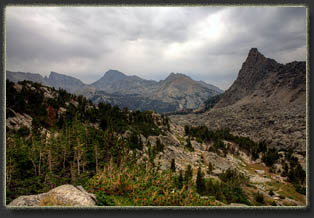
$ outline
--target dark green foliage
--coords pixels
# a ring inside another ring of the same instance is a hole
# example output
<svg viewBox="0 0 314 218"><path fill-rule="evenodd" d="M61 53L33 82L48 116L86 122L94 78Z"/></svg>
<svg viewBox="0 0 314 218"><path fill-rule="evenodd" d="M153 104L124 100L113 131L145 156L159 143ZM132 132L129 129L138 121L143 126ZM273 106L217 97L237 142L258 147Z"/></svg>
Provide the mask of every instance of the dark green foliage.
<svg viewBox="0 0 314 218"><path fill-rule="evenodd" d="M302 186L299 184L294 184L294 186L297 192L301 194L306 195L306 187Z"/></svg>
<svg viewBox="0 0 314 218"><path fill-rule="evenodd" d="M114 206L115 204L112 196L105 194L104 192L98 191L96 194L97 205L100 206Z"/></svg>
<svg viewBox="0 0 314 218"><path fill-rule="evenodd" d="M224 182L228 182L232 181L233 183L242 184L246 184L248 182L248 178L242 173L240 173L235 169L230 168L228 169L219 175L219 178Z"/></svg>
<svg viewBox="0 0 314 218"><path fill-rule="evenodd" d="M225 202L229 204L234 202L235 203L241 203L245 204L250 205L250 203L247 196L243 191L240 185L242 185L240 183L232 181L232 180L225 182L219 182L212 179L206 179L204 180L205 184L205 191L203 191L202 195L214 196L217 200Z"/></svg>
<svg viewBox="0 0 314 218"><path fill-rule="evenodd" d="M294 168L290 169L287 176L288 176L288 180L292 183L300 184L304 184L306 176L306 174L301 165L298 163Z"/></svg>
<svg viewBox="0 0 314 218"><path fill-rule="evenodd" d="M175 185L178 189L182 189L184 181L183 174L182 175L182 170L180 170L179 174L176 178L175 176Z"/></svg>
<svg viewBox="0 0 314 218"><path fill-rule="evenodd" d="M229 129L219 129L214 131L210 130L205 126L192 127L186 126L185 127L185 133L190 137L194 137L200 141L201 142L208 142L206 143L214 142L214 146L210 147L209 151L218 152L218 150L222 150L225 154L227 151L227 149L223 144L222 140L225 140L233 142L239 145L240 149L244 151L249 154L253 155L253 159L254 159L258 158L258 154L261 152L265 152L266 147L266 143L263 141L259 143L258 144L246 137L235 136L231 134Z"/></svg>
<svg viewBox="0 0 314 218"><path fill-rule="evenodd" d="M143 148L143 144L141 140L136 133L132 132L130 139L129 146L130 144L130 149L135 150L133 149L137 149L142 150Z"/></svg>
<svg viewBox="0 0 314 218"><path fill-rule="evenodd" d="M142 149L143 145L138 134L146 136L161 134L161 130L156 124L152 112L131 112L126 109L120 110L119 107L101 103L96 107L82 96L74 96L61 89L53 93L57 98L44 98L43 90L40 85L26 81L19 83L23 91L19 92L14 88L14 84L7 80L7 114L14 117L14 112L26 113L32 116L32 131L24 127L17 131L8 130L7 135L7 147L6 151L7 163L7 202L21 195L41 193L49 190L59 185L68 183L84 185L86 181L110 161L119 167L126 157L127 149ZM163 150L164 145L159 141L155 149L151 149L150 161L152 162L157 152ZM132 134L130 139L119 139L116 135L127 130L131 130ZM48 129L52 137L48 139L42 132L43 128ZM168 125L169 121L167 117L163 115L162 124ZM52 111L49 117L57 120L53 123L48 117L48 110ZM100 124L101 129L96 129L91 123ZM56 111L62 107L65 111L58 115ZM44 89L55 90L48 87ZM57 135L53 136L55 131Z"/></svg>
<svg viewBox="0 0 314 218"><path fill-rule="evenodd" d="M279 155L277 150L274 148L270 148L272 149L268 149L266 153L265 152L263 158L262 156L262 160L267 166L271 167L279 158Z"/></svg>
<svg viewBox="0 0 314 218"><path fill-rule="evenodd" d="M19 129L18 129L17 133L19 137L24 137L29 135L30 133L30 131L27 127L23 126Z"/></svg>
<svg viewBox="0 0 314 218"><path fill-rule="evenodd" d="M289 168L287 163L285 162L284 161L283 167L283 171L281 175L282 176L287 176L288 174Z"/></svg>

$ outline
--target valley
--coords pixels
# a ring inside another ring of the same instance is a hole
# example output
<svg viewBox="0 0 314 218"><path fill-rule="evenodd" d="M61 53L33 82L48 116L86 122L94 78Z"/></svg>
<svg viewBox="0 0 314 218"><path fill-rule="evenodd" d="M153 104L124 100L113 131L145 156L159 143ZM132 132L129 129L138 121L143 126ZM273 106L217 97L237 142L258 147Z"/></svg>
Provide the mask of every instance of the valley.
<svg viewBox="0 0 314 218"><path fill-rule="evenodd" d="M172 73L164 80L158 82L145 80L134 76L127 76L117 71L108 71L98 82L88 85L54 74L42 80L38 76L20 73L7 73L6 97L6 202L9 207L29 206L204 206L248 207L253 206L290 206L305 207L307 203L306 116L306 77L305 62L294 62L284 65L265 57L257 49L252 48L242 66L236 79L229 89L224 92L203 83L195 81L185 75ZM160 112L179 112L185 110L198 110L197 113L166 115ZM51 76L59 85L50 81ZM79 91L81 95L73 94ZM79 202L89 202L84 205Z"/></svg>

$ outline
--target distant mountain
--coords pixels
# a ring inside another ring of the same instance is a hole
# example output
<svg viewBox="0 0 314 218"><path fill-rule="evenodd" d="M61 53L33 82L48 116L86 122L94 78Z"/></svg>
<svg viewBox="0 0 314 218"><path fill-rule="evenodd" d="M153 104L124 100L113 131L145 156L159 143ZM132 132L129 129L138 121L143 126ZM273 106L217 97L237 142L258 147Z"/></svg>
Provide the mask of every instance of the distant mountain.
<svg viewBox="0 0 314 218"><path fill-rule="evenodd" d="M19 81L27 80L40 83L44 85L49 85L45 78L40 75L41 74L28 73L22 72L18 72L6 71L6 79L7 79L13 82L17 83Z"/></svg>
<svg viewBox="0 0 314 218"><path fill-rule="evenodd" d="M209 84L203 81L197 81L198 83L207 88L217 92L217 94L220 94L224 92L224 91L217 87L211 84Z"/></svg>
<svg viewBox="0 0 314 218"><path fill-rule="evenodd" d="M55 72L51 72L48 78L46 78L47 83L51 86L55 87L56 88L62 88L72 93L74 93L78 90L85 86L85 84L78 79L77 79L73 77L62 74L57 73Z"/></svg>
<svg viewBox="0 0 314 218"><path fill-rule="evenodd" d="M209 97L222 93L223 91L216 87L201 81L195 81L183 74L178 74L171 73L165 80L157 81L143 79L137 76L128 76L121 72L116 70L109 70L97 81L89 85L85 84L76 78L55 72L51 72L48 78L37 74L16 73L7 71L7 77L14 82L22 80L29 80L39 82L43 84L57 88L62 88L74 94L79 94L87 97L96 103L103 102L107 102L113 105L117 105L122 108L127 107L132 110L153 110L157 112L170 112L187 109L196 109Z"/></svg>
<svg viewBox="0 0 314 218"><path fill-rule="evenodd" d="M212 129L228 128L234 134L242 136L248 136L256 141L260 141L264 140L272 146L285 149L290 148L304 153L306 149L306 63L296 61L286 64L281 64L272 59L266 57L255 48L252 48L249 53L240 70L237 78L228 90L225 91L219 98L215 106L205 113L201 114L192 114L181 116L175 116L171 117L173 121L186 124L199 125L201 123Z"/></svg>
<svg viewBox="0 0 314 218"><path fill-rule="evenodd" d="M218 88L215 90L211 89L204 85L198 82L193 80L189 77L183 74L177 73L178 74L172 73L164 80L160 80L158 88L152 97L158 99L177 105L177 110L188 109L195 109L199 107L202 103L210 97L222 93L216 91Z"/></svg>
<svg viewBox="0 0 314 218"><path fill-rule="evenodd" d="M51 72L49 76L50 77L43 77L42 75L38 74L31 73L17 72L7 71L6 77L9 80L16 83L16 82L26 80L40 83L44 85L54 87L58 89L58 88L62 88L68 91L69 92L74 93L79 90L86 86L85 84L78 79L77 79L73 77L62 74L57 73L55 72Z"/></svg>
<svg viewBox="0 0 314 218"><path fill-rule="evenodd" d="M110 70L105 73L103 77L98 80L90 85L91 86L109 93L117 93L125 95L134 94L141 94L141 95L146 93L149 92L156 87L158 83L156 81L143 79L137 76L128 76L119 71L115 70Z"/></svg>

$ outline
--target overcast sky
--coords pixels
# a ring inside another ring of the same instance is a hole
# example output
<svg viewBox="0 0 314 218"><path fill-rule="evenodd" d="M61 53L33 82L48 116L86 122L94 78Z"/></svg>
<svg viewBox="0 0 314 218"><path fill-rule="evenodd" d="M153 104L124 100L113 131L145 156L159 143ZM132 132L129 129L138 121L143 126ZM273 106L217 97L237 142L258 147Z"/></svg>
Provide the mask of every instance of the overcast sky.
<svg viewBox="0 0 314 218"><path fill-rule="evenodd" d="M97 80L109 69L116 69L128 75L136 75L146 79L160 80L166 78L170 72L178 72L183 73L197 80L202 80L215 85L223 89L227 89L235 79L250 49L254 46L267 57L275 59L280 63L287 63L295 60L306 61L306 9L302 7L243 7L235 6L223 7L203 6L201 7L6 7L6 70L37 73L48 76L51 71L73 76L80 79L86 83L91 83Z"/></svg>

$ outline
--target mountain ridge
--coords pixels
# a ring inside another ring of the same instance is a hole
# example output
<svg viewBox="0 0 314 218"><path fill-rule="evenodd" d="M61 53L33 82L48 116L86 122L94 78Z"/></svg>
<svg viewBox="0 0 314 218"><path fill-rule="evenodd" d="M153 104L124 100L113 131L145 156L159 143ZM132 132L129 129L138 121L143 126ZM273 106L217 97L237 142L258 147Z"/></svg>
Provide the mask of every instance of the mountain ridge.
<svg viewBox="0 0 314 218"><path fill-rule="evenodd" d="M39 74L35 76L31 74L27 77L22 73L15 73L7 70L8 78L14 82L25 79L40 83L57 88L62 88L74 94L79 94L87 97L95 102L106 102L117 105L121 108L128 107L132 110L154 110L158 112L165 112L181 110L186 108L191 109L196 109L209 97L224 92L218 88L208 83L191 80L191 78L183 74L178 74L170 73L165 80L156 81L143 79L135 75L129 76L117 70L107 70L100 79L90 84L86 84L77 78L54 72L50 73L49 77L43 77ZM190 89L185 89L186 87L190 87Z"/></svg>

